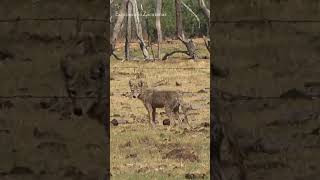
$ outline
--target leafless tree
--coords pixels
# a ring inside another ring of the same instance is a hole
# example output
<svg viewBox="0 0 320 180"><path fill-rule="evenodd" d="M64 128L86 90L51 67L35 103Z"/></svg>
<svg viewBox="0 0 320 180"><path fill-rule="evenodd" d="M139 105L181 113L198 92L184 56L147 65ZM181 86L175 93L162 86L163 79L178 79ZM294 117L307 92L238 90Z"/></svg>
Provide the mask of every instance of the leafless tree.
<svg viewBox="0 0 320 180"><path fill-rule="evenodd" d="M183 53L189 55L192 59L196 59L197 57L196 52L195 54L196 49L192 39L187 39L184 32L183 27L181 12L181 0L175 0L176 18L176 34L179 40L186 46L187 50L188 51L180 51L182 50L175 51L165 54L165 56L161 59L165 60L171 55L172 55L175 53Z"/></svg>
<svg viewBox="0 0 320 180"><path fill-rule="evenodd" d="M175 0L176 16L176 31L178 39L185 45L187 49L187 53L191 58L196 59L195 48L193 41L191 39L187 39L185 36L185 32L184 34L181 12L181 0Z"/></svg>
<svg viewBox="0 0 320 180"><path fill-rule="evenodd" d="M140 47L143 53L145 59L149 59L149 54L146 47L145 43L143 39L142 33L142 29L141 22L139 16L139 12L137 2L136 0L123 0L117 18L112 34L111 39L111 46L112 50L111 50L114 55L115 44L118 37L120 31L121 31L124 19L125 16L128 11L127 5L129 2L132 6L132 12L134 19L136 31L136 34L140 43Z"/></svg>
<svg viewBox="0 0 320 180"><path fill-rule="evenodd" d="M144 59L150 59L146 43L144 41L142 34L142 25L139 13L138 5L136 0L122 0L121 6L117 15L117 19L113 30L111 40L112 53L114 56L115 43L122 28L124 25L126 28L126 34L125 55L125 59L130 59L130 51L129 53L130 46L130 42L132 29L131 24L131 13L134 17L135 31L137 36L140 43L140 48L142 51ZM168 53L165 54L162 59L165 60L170 56L176 53L182 53L186 54L193 59L197 59L196 48L194 42L190 39L185 36L184 28L182 22L181 5L182 5L195 16L200 26L200 21L198 17L195 12L181 0L175 0L176 22L176 34L178 38L185 46L187 50L179 50ZM161 59L161 47L162 37L161 20L162 6L163 0L156 0L156 28L157 32L158 54L158 59ZM209 23L210 11L205 5L204 0L198 0L199 5L207 18ZM209 51L210 42L204 35L205 45ZM127 15L125 14L129 14L127 18L123 18ZM125 19L126 19L126 23L123 23ZM151 48L152 51L152 45Z"/></svg>
<svg viewBox="0 0 320 180"><path fill-rule="evenodd" d="M139 12L137 2L136 0L130 0L131 3L133 7L133 14L136 27L136 33L138 38L140 42L140 47L143 53L145 59L149 59L149 54L147 50L146 45L143 39L142 33L142 29L141 22L139 16Z"/></svg>
<svg viewBox="0 0 320 180"><path fill-rule="evenodd" d="M131 33L131 29L132 31L131 26L132 22L131 21L132 9L132 5L131 3L127 3L127 16L126 33L125 50L125 56L126 60L130 60L130 49Z"/></svg>
<svg viewBox="0 0 320 180"><path fill-rule="evenodd" d="M158 40L157 38L158 48L158 59L160 59L161 54L160 52L160 48L161 50L160 44L162 41L162 37L161 22L162 5L162 0L157 0L156 3L156 24L157 34Z"/></svg>
<svg viewBox="0 0 320 180"><path fill-rule="evenodd" d="M117 19L113 29L111 38L110 40L112 48L114 48L116 40L117 40L119 32L120 32L121 28L121 27L123 23L127 8L126 7L128 3L129 0L123 0L121 4L121 6L118 14L117 15Z"/></svg>

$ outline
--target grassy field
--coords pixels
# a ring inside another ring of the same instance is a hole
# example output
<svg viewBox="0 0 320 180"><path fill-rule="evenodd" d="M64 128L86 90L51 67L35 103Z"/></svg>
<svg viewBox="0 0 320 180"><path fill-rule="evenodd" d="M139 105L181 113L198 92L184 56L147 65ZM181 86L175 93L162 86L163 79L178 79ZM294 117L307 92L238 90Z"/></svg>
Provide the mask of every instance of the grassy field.
<svg viewBox="0 0 320 180"><path fill-rule="evenodd" d="M176 54L167 61L146 62L140 61L130 61L122 62L112 59L111 62L111 102L110 119L123 120L127 121L128 123L115 126L111 126L111 169L112 179L119 180L151 180L155 179L158 180L185 179L186 177L196 177L205 179L209 179L210 149L209 145L210 137L209 127L210 95L210 68L208 59L201 59L195 62L187 59L185 55ZM183 97L185 101L192 104L193 108L188 115L192 129L188 130L181 127L176 127L170 130L162 124L162 121L168 118L164 113L164 109L157 109L157 113L156 118L159 123L155 129L151 129L148 124L148 119L147 112L140 100L131 98L128 93L129 89L128 81L138 72L142 72L149 86L158 84L157 89L163 89L178 90L184 92ZM176 41L170 43L166 43L162 45L164 53L178 48L183 49L183 45ZM196 41L199 55L209 55L201 39ZM137 46L133 44L132 55L139 57L143 57ZM123 44L119 44L117 54L123 57Z"/></svg>

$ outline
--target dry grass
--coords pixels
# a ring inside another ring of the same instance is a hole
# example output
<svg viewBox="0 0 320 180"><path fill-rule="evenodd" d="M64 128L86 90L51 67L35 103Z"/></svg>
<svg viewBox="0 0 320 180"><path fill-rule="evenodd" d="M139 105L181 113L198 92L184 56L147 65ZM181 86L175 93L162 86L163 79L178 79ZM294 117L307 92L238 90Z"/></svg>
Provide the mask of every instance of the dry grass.
<svg viewBox="0 0 320 180"><path fill-rule="evenodd" d="M116 60L111 60L111 119L120 119L127 120L129 123L117 126L111 126L111 167L112 179L123 180L128 179L147 180L158 179L156 180L180 179L184 179L185 175L189 173L209 179L210 150L209 143L210 139L209 126L209 104L210 69L208 60L199 60L197 63L187 59L183 56L176 55L170 61L160 62L153 62L131 61L122 63ZM129 91L128 80L134 77L135 71L143 71L149 86L161 80L167 83L156 88L163 89L179 90L183 92L195 92L193 93L184 93L184 100L193 104L194 110L189 111L189 121L193 129L187 130L177 127L169 131L166 126L162 126L162 121L167 118L163 109L158 109L156 119L160 122L155 129L151 129L148 124L147 112L141 101L122 95ZM176 44L162 44L168 49L179 46ZM203 69L173 69L176 67L184 67L205 68ZM137 69L120 68L118 67L137 67ZM203 44L199 47L205 53ZM176 82L182 84L177 87ZM199 89L204 91L198 93ZM162 68L160 69L150 69L152 68Z"/></svg>

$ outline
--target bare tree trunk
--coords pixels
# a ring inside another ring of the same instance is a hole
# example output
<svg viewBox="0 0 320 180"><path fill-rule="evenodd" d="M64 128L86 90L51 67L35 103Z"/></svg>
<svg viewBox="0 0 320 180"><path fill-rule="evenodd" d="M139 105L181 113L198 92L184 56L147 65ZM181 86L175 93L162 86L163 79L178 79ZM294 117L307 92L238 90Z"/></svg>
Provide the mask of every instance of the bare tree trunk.
<svg viewBox="0 0 320 180"><path fill-rule="evenodd" d="M146 47L145 43L143 39L142 33L142 29L141 22L139 18L139 12L137 4L137 1L135 0L130 0L131 4L132 4L133 10L134 19L136 27L136 31L138 38L140 42L140 47L143 53L144 57L144 59L149 59L149 54Z"/></svg>
<svg viewBox="0 0 320 180"><path fill-rule="evenodd" d="M126 60L130 60L130 48L131 32L131 23L132 25L131 21L132 9L132 4L128 2L127 5L127 19L126 34L125 51L125 58Z"/></svg>
<svg viewBox="0 0 320 180"><path fill-rule="evenodd" d="M129 0L123 0L121 6L119 13L117 17L117 19L114 27L110 41L111 42L112 52L113 52L115 45L115 43L118 37L118 35L121 29L124 19L126 12L126 8L128 1Z"/></svg>
<svg viewBox="0 0 320 180"><path fill-rule="evenodd" d="M128 1L132 6L132 14L133 14L136 27L136 31L138 38L140 42L140 47L143 53L145 59L149 59L149 54L146 47L145 43L143 39L142 32L142 28L141 23L139 17L139 12L136 0L123 0L121 6L115 25L112 35L111 40L111 52L115 57L114 51L115 47L115 43L118 37L119 33L122 28L124 19L126 13Z"/></svg>
<svg viewBox="0 0 320 180"><path fill-rule="evenodd" d="M181 11L181 4L180 0L175 0L176 16L176 29L177 37L183 41L184 39L185 41L185 38L183 28L182 22Z"/></svg>
<svg viewBox="0 0 320 180"><path fill-rule="evenodd" d="M110 12L110 24L112 22L113 16ZM110 8L113 3L113 0L110 0ZM110 11L111 13L111 8Z"/></svg>
<svg viewBox="0 0 320 180"><path fill-rule="evenodd" d="M153 60L154 62L155 58L154 51L153 50L152 43L153 39L152 41L153 36L150 31L149 28L149 21L147 18L145 22L146 22L145 28L146 27L147 34L148 38L148 42L147 47L150 47Z"/></svg>
<svg viewBox="0 0 320 180"><path fill-rule="evenodd" d="M197 57L195 51L196 49L194 44L192 40L191 39L187 39L185 36L183 29L182 19L181 14L181 0L175 0L176 14L176 32L179 39L179 40L183 42L187 49L188 53L188 54L192 59L196 59Z"/></svg>
<svg viewBox="0 0 320 180"><path fill-rule="evenodd" d="M162 0L157 0L156 3L157 3L156 6L156 25L158 40L158 57L159 61L161 57L160 48L161 50L160 44L162 41L162 37L161 22L162 5Z"/></svg>

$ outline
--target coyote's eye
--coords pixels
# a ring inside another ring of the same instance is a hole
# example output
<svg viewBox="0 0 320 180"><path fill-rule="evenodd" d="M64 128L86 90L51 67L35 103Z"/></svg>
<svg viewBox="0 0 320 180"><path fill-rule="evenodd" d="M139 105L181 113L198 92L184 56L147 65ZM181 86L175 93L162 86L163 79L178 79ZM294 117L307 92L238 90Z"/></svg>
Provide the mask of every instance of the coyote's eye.
<svg viewBox="0 0 320 180"><path fill-rule="evenodd" d="M72 90L69 90L70 95L75 96L76 95L76 91Z"/></svg>

